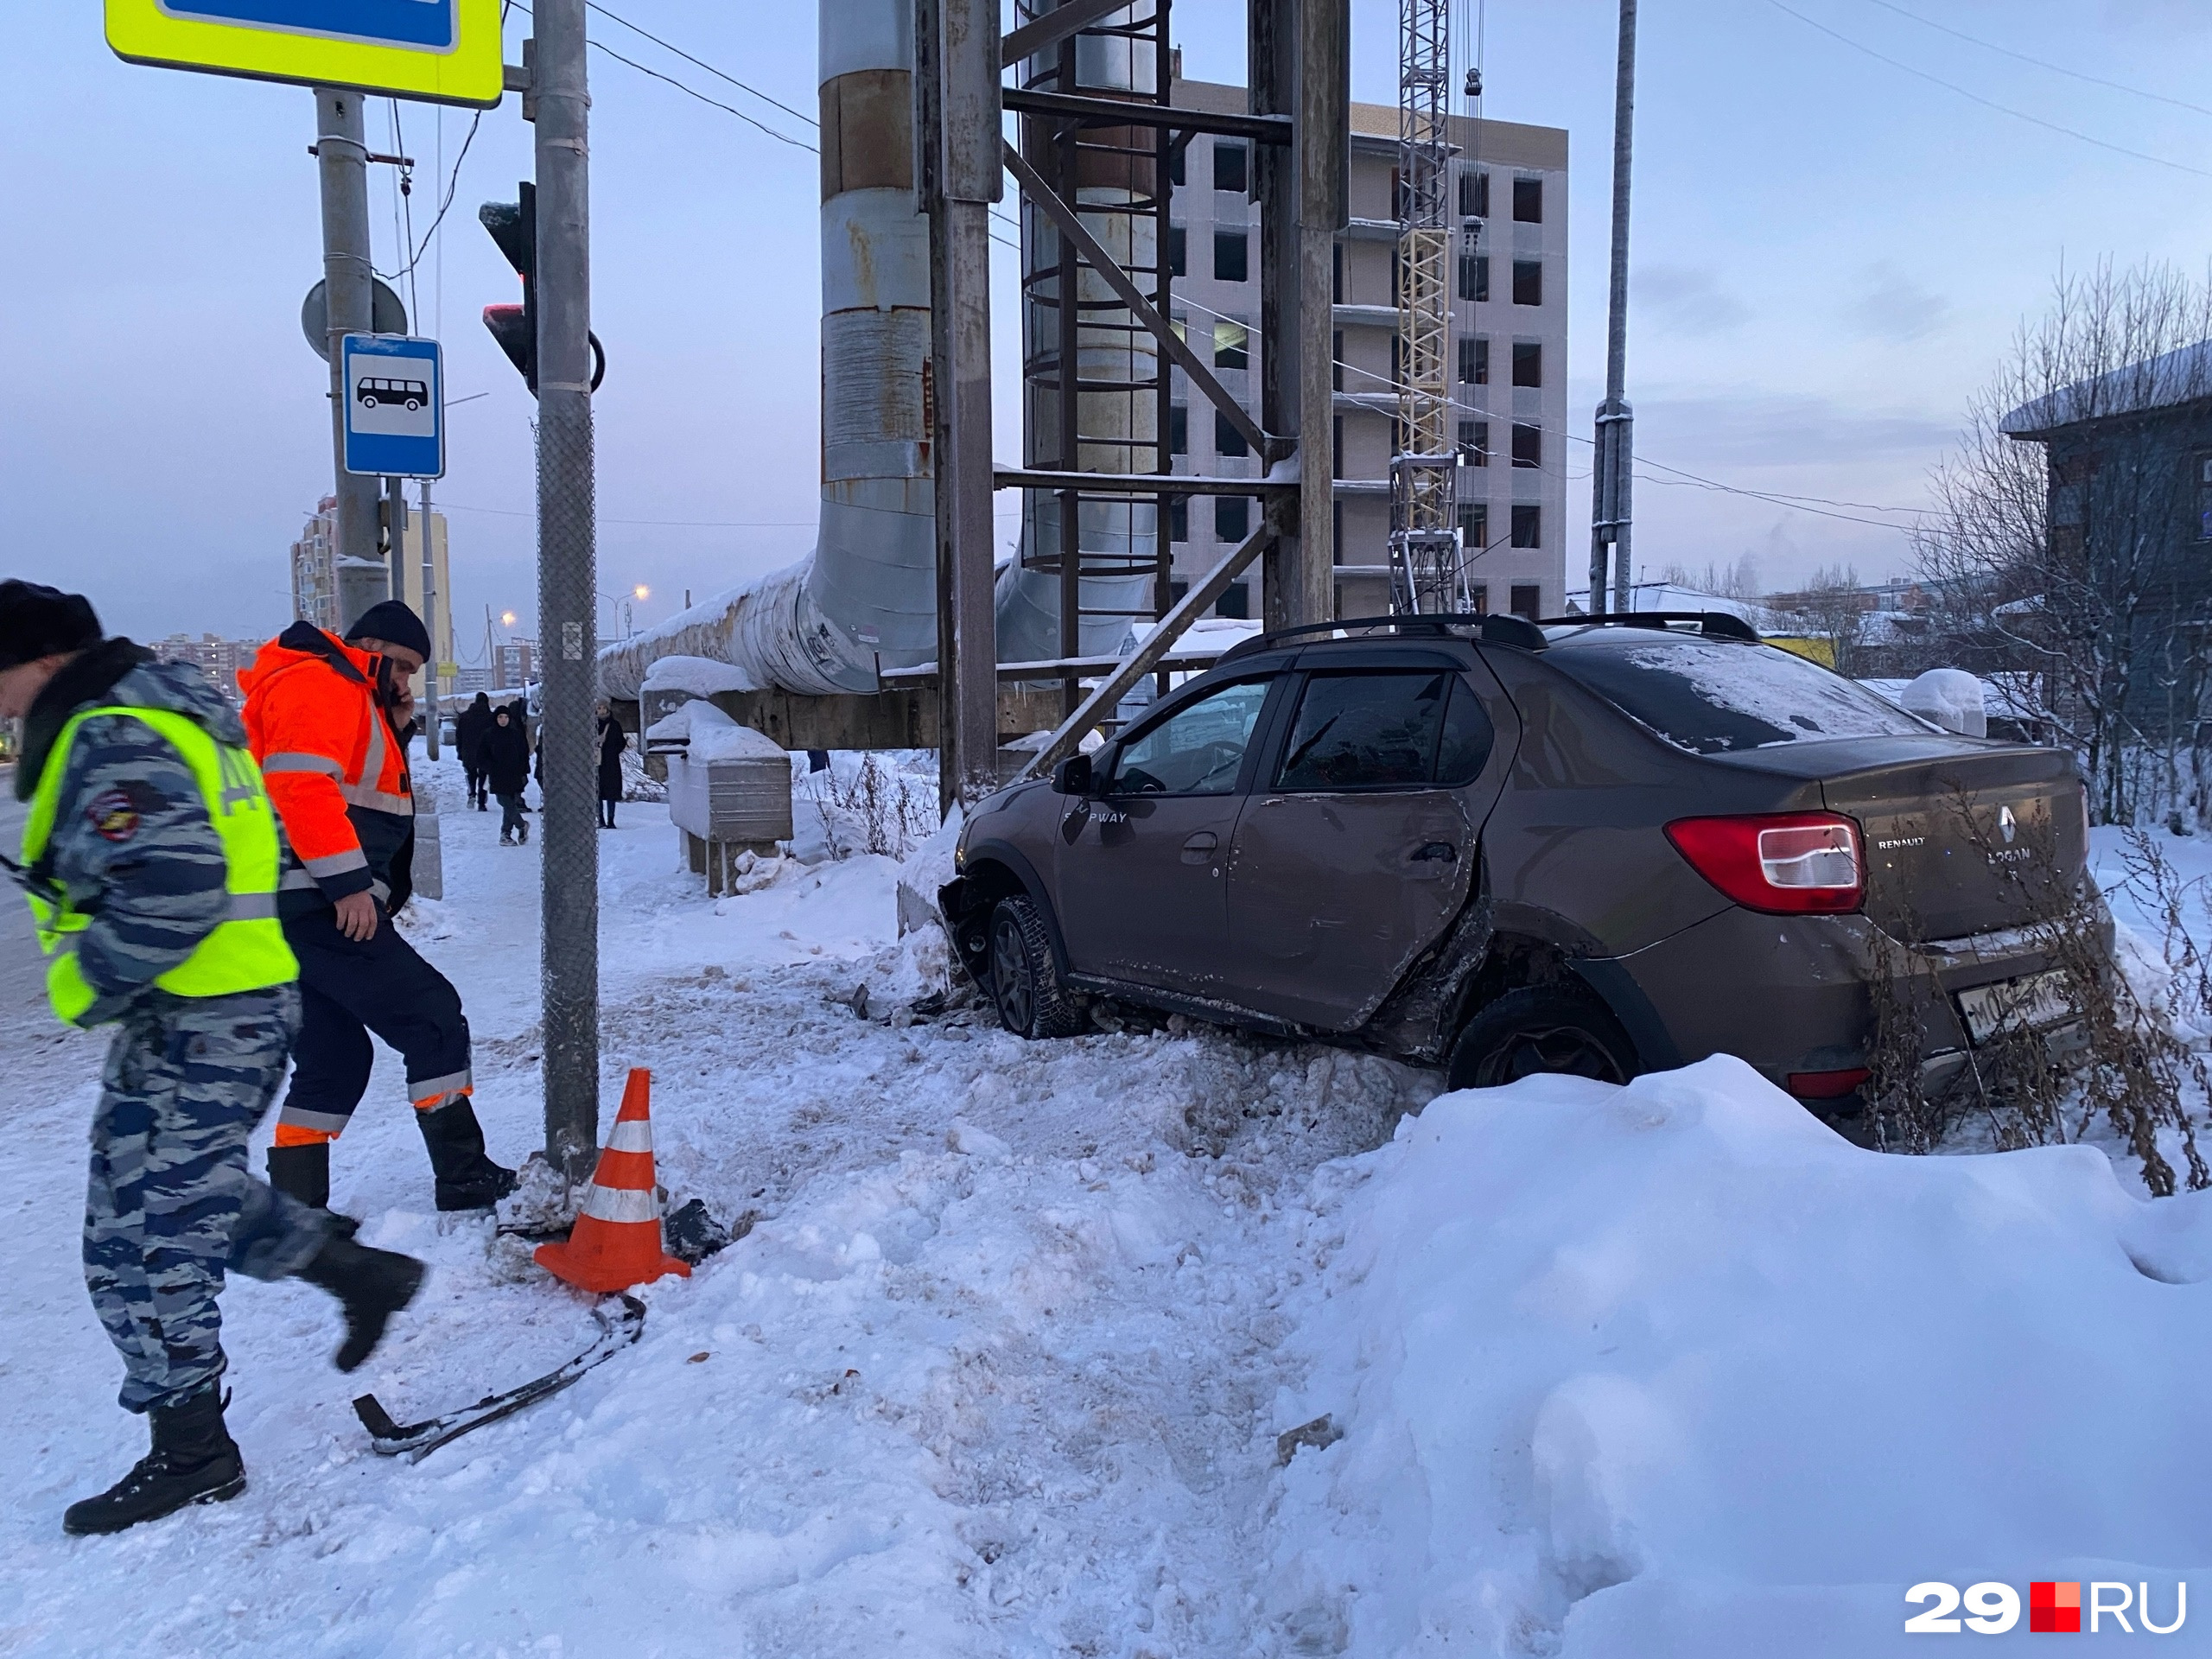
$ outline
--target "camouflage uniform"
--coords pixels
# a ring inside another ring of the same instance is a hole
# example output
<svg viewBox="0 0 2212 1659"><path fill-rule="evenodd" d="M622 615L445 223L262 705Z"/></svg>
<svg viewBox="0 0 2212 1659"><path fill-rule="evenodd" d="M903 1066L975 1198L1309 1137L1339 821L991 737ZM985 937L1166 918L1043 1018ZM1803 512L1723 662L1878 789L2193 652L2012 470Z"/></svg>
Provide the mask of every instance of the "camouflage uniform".
<svg viewBox="0 0 2212 1659"><path fill-rule="evenodd" d="M217 1300L227 1268L264 1281L296 1274L317 1255L332 1220L270 1189L247 1172L247 1141L278 1090L300 1006L296 985L205 998L174 995L152 982L183 962L226 914L226 858L200 785L175 748L141 721L97 715L81 724L69 749L50 842L30 874L92 915L76 941L79 967L98 998L79 1024L116 1023L94 1124L82 1255L94 1306L127 1369L120 1403L135 1413L175 1405L205 1389L225 1370ZM29 720L16 792L29 798L60 727L78 708L115 705L173 710L190 717L223 744L244 745L244 728L204 674L187 666L140 664L137 648L118 639L94 647L67 665L41 695Z"/></svg>

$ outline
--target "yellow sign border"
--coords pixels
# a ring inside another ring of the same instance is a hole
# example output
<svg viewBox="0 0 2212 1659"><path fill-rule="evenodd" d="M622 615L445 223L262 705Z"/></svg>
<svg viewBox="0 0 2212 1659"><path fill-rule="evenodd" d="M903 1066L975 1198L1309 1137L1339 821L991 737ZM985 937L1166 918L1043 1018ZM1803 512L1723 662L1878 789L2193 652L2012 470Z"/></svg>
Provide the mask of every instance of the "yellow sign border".
<svg viewBox="0 0 2212 1659"><path fill-rule="evenodd" d="M127 62L317 86L346 87L365 92L478 108L493 108L500 102L504 84L500 0L456 0L457 44L443 54L168 16L156 0L105 0L105 33L110 48Z"/></svg>

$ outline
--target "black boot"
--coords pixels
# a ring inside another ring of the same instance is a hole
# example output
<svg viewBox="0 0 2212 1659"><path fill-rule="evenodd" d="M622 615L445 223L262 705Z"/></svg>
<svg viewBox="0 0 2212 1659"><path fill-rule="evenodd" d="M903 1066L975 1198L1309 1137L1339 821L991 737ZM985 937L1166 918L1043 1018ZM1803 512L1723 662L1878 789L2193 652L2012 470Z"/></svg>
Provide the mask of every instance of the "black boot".
<svg viewBox="0 0 2212 1659"><path fill-rule="evenodd" d="M423 1262L404 1255L361 1246L347 1230L334 1233L298 1276L340 1299L346 1324L346 1336L334 1361L344 1373L355 1370L369 1357L382 1338L389 1317L411 1302L427 1271Z"/></svg>
<svg viewBox="0 0 2212 1659"><path fill-rule="evenodd" d="M486 1154L482 1133L468 1098L463 1096L430 1110L418 1110L416 1116L435 1177L435 1204L441 1212L489 1209L516 1188L515 1172L494 1163Z"/></svg>
<svg viewBox="0 0 2212 1659"><path fill-rule="evenodd" d="M270 1185L311 1208L327 1210L329 1197L329 1142L318 1141L294 1146L271 1146L267 1152L267 1169Z"/></svg>
<svg viewBox="0 0 2212 1659"><path fill-rule="evenodd" d="M212 1384L179 1405L154 1408L149 1414L152 1449L119 1482L100 1495L70 1505L62 1519L65 1532L73 1535L111 1534L195 1503L225 1501L241 1494L246 1484L242 1459L223 1422L223 1401L218 1385Z"/></svg>

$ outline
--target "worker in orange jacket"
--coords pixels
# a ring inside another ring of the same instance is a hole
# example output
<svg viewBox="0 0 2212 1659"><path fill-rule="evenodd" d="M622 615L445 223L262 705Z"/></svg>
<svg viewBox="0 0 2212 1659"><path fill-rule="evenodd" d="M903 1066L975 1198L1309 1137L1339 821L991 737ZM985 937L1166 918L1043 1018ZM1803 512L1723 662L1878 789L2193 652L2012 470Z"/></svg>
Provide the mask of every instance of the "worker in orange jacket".
<svg viewBox="0 0 2212 1659"><path fill-rule="evenodd" d="M305 621L293 623L240 672L247 737L289 843L277 902L285 936L299 962L303 1018L293 1048L294 1072L267 1158L270 1185L314 1207L328 1207L330 1145L346 1127L372 1075L372 1032L404 1057L410 1097L434 1168L435 1207L443 1211L487 1208L514 1188L514 1173L489 1159L473 1107L469 1031L458 992L390 924L410 895L415 815L406 750L414 715L410 681L432 649L424 625L404 603L388 600L370 607L340 640Z"/></svg>

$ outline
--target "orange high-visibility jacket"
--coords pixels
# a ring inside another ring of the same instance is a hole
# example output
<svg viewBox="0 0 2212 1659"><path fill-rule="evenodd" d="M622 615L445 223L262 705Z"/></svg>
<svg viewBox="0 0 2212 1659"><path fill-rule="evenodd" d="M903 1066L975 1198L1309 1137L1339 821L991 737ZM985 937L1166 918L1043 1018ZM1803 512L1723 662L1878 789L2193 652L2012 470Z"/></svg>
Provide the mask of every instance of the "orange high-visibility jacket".
<svg viewBox="0 0 2212 1659"><path fill-rule="evenodd" d="M414 810L404 740L393 730L378 696L379 657L353 647L302 620L261 648L252 665L238 672L248 741L285 830L289 850L280 887L280 910L296 915L360 891L371 891L392 910L404 903L410 883Z"/></svg>

